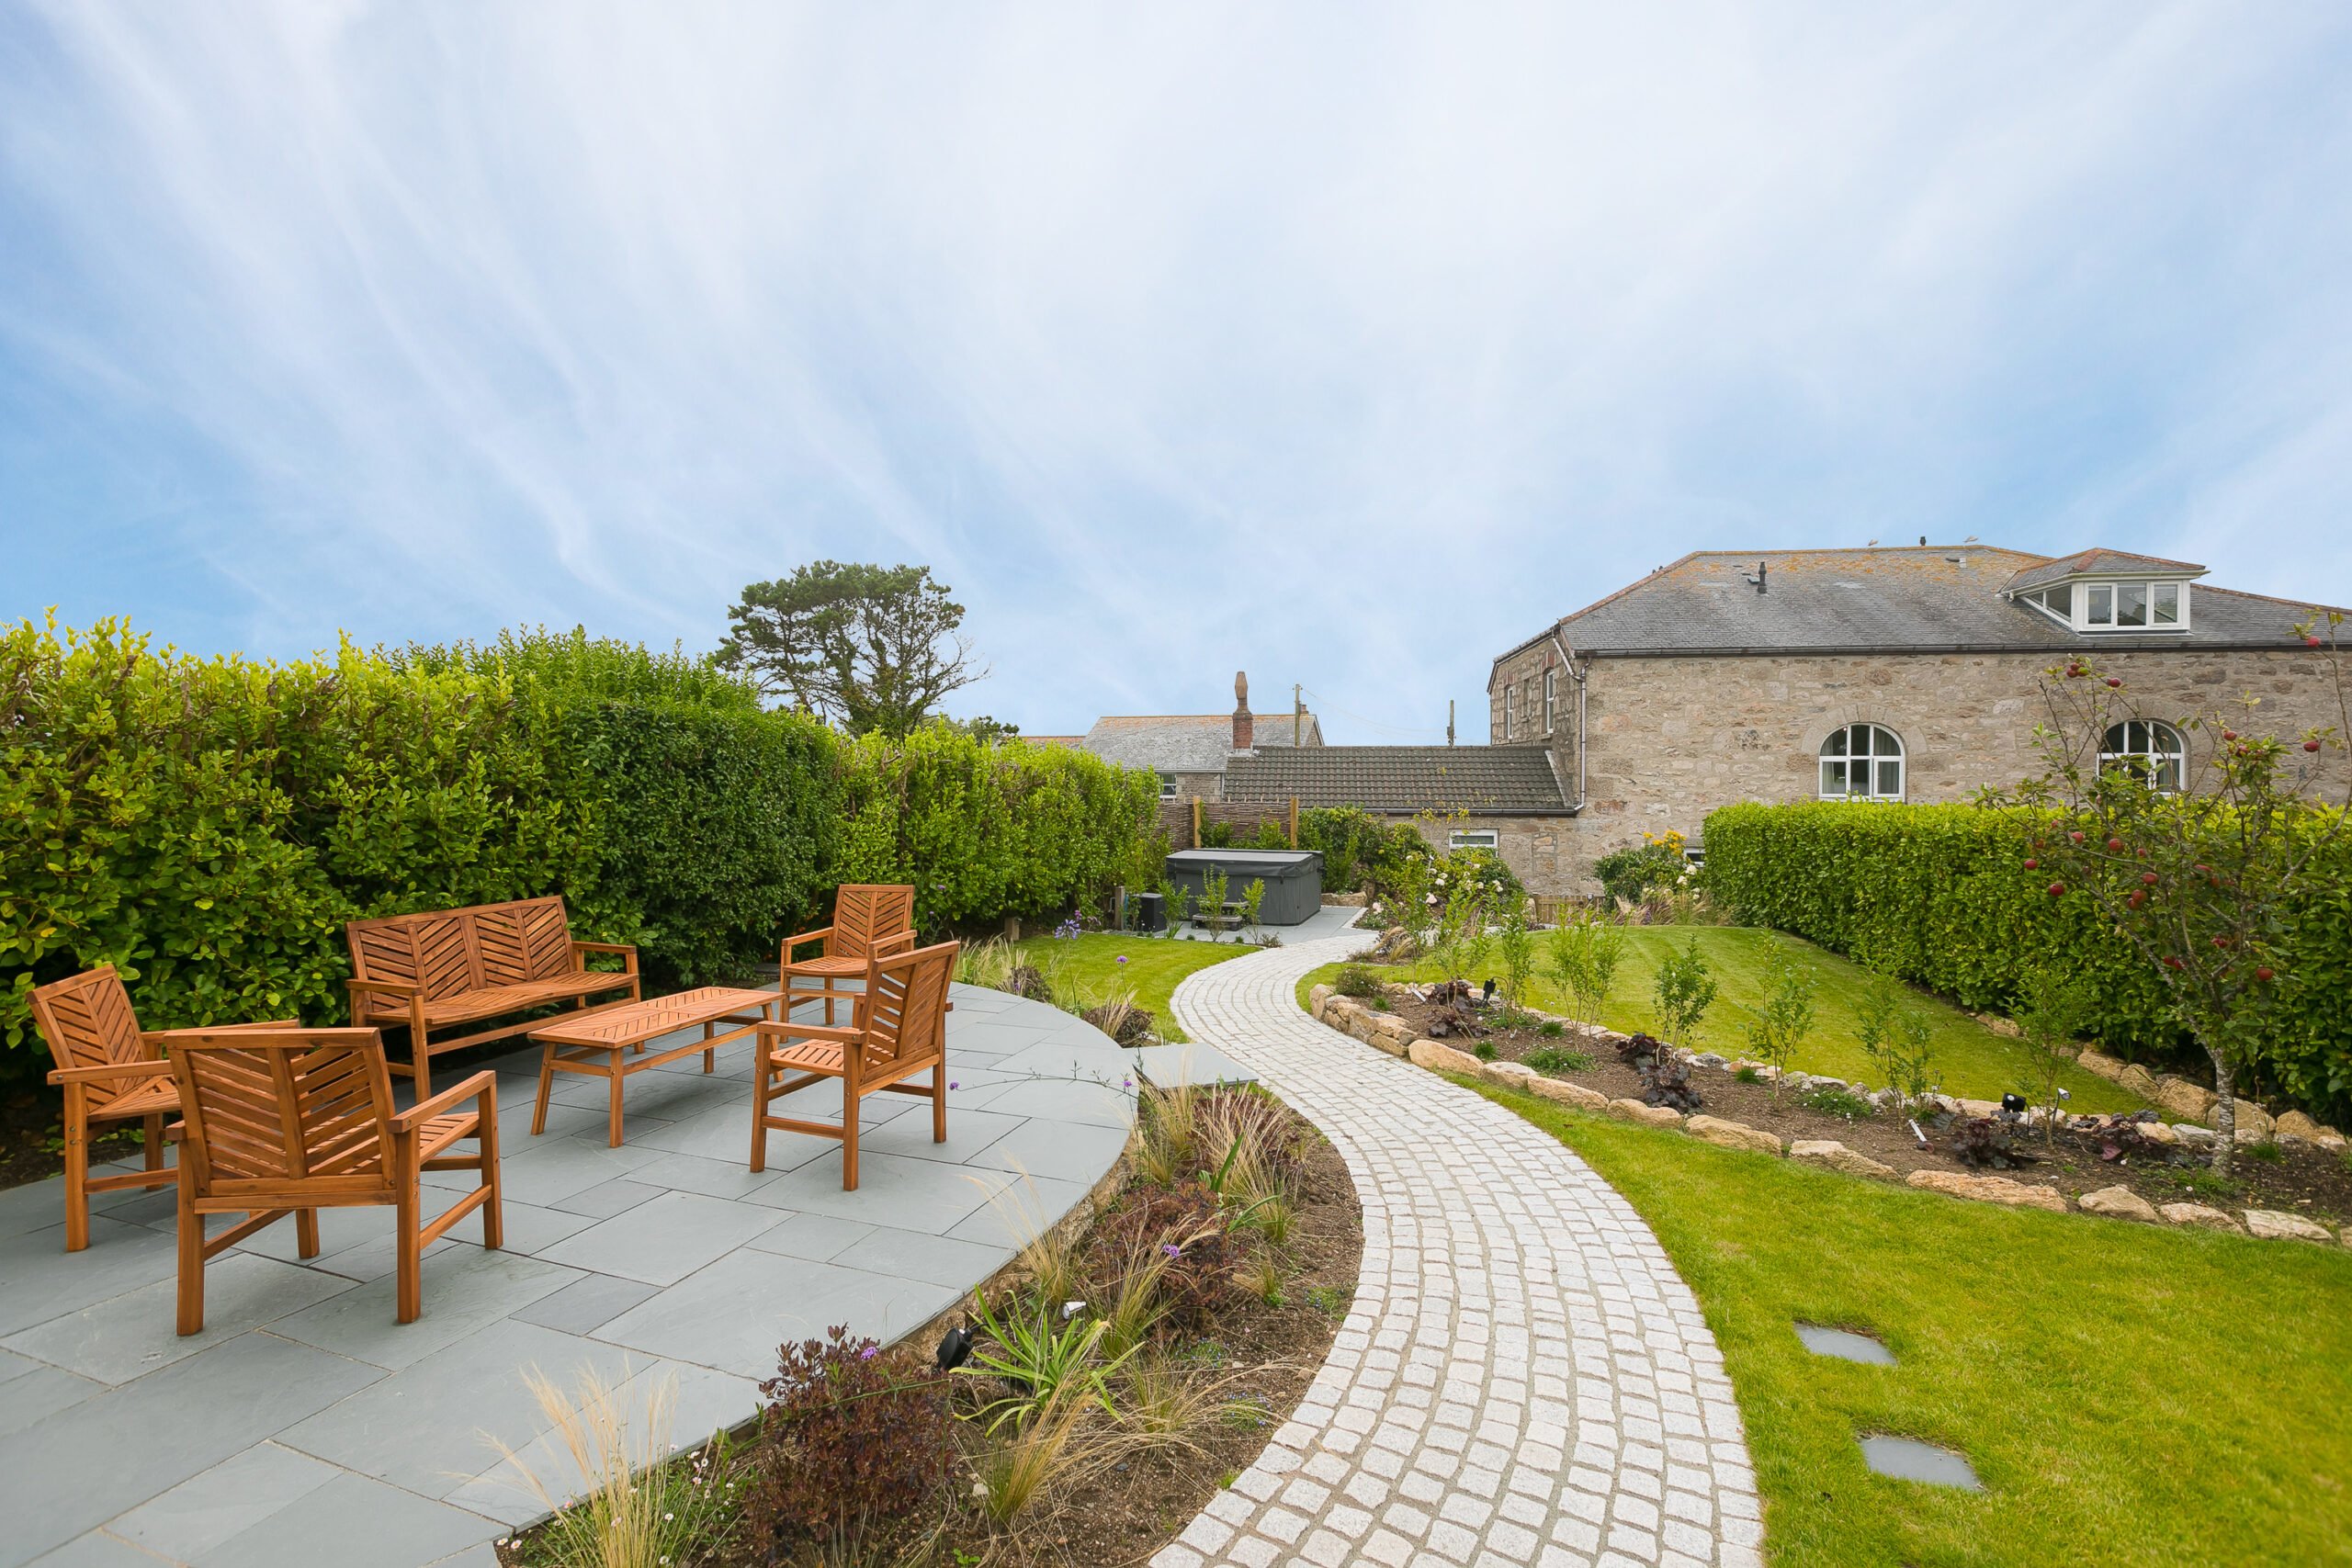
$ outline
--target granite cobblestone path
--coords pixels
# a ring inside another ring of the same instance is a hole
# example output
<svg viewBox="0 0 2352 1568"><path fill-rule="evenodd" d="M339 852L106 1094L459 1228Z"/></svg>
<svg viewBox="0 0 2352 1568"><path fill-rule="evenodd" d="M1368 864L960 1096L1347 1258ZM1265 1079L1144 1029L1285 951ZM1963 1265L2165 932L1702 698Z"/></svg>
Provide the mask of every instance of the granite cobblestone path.
<svg viewBox="0 0 2352 1568"><path fill-rule="evenodd" d="M1266 1568L1275 1563L1614 1568L1761 1568L1761 1515L1743 1430L1720 1355L1693 1297L1634 1210L1572 1153L1508 1110L1315 1022L1295 1005L1297 978L1362 944L1355 934L1251 953L1193 974L1174 995L1182 1028L1253 1071L1322 1130L1345 1157L1362 1199L1365 1235L1360 1286L1328 1360L1295 1414L1255 1462L1152 1559L1153 1568Z"/></svg>

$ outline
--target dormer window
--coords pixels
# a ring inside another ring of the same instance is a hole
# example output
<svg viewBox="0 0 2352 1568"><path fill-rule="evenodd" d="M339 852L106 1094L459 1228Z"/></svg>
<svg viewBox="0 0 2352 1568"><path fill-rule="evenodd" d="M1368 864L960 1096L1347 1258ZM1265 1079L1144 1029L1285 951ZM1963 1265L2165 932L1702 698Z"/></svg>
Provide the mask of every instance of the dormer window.
<svg viewBox="0 0 2352 1568"><path fill-rule="evenodd" d="M2087 632L2183 631L2188 628L2189 582L2124 579L2063 581L2018 594L2018 598L2073 630Z"/></svg>

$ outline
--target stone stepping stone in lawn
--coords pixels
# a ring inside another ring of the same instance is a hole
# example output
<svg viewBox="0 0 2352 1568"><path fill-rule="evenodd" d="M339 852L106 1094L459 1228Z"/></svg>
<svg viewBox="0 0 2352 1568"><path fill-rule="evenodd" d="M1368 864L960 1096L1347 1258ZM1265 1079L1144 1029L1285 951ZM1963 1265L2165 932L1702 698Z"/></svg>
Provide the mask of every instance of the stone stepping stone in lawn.
<svg viewBox="0 0 2352 1568"><path fill-rule="evenodd" d="M1971 1492L1984 1490L1965 1455L1916 1439L1888 1435L1870 1435L1858 1439L1866 1462L1871 1471L1889 1477L1950 1486Z"/></svg>
<svg viewBox="0 0 2352 1568"><path fill-rule="evenodd" d="M1890 1366L1896 1365L1895 1358L1887 1347L1873 1337L1854 1331L1799 1322L1794 1325L1795 1333L1806 1348L1815 1355L1834 1358L1862 1364Z"/></svg>

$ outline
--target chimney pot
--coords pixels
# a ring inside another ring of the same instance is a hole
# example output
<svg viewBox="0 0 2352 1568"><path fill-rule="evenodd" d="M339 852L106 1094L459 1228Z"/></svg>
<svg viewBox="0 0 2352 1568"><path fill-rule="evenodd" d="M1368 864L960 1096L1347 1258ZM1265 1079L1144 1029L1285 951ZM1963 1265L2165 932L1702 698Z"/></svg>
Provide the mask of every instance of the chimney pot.
<svg viewBox="0 0 2352 1568"><path fill-rule="evenodd" d="M1237 672L1235 686L1237 705L1232 716L1231 736L1231 750L1239 752L1250 751L1254 747L1254 717L1250 708L1246 671Z"/></svg>

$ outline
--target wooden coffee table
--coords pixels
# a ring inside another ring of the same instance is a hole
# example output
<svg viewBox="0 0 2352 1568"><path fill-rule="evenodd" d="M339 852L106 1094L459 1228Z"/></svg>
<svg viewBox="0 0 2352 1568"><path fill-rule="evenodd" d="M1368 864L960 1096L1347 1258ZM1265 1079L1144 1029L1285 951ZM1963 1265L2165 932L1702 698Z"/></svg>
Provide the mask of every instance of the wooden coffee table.
<svg viewBox="0 0 2352 1568"><path fill-rule="evenodd" d="M714 1071L717 1046L752 1034L756 1022L772 1020L780 997L775 992L711 987L614 1006L532 1031L529 1038L543 1047L532 1134L543 1133L554 1073L566 1072L606 1077L609 1086L608 1142L614 1147L623 1144L623 1087L626 1077L700 1051L706 1074ZM641 1054L645 1043L699 1022L704 1037L653 1055ZM739 1026L722 1033L716 1032L721 1022Z"/></svg>

